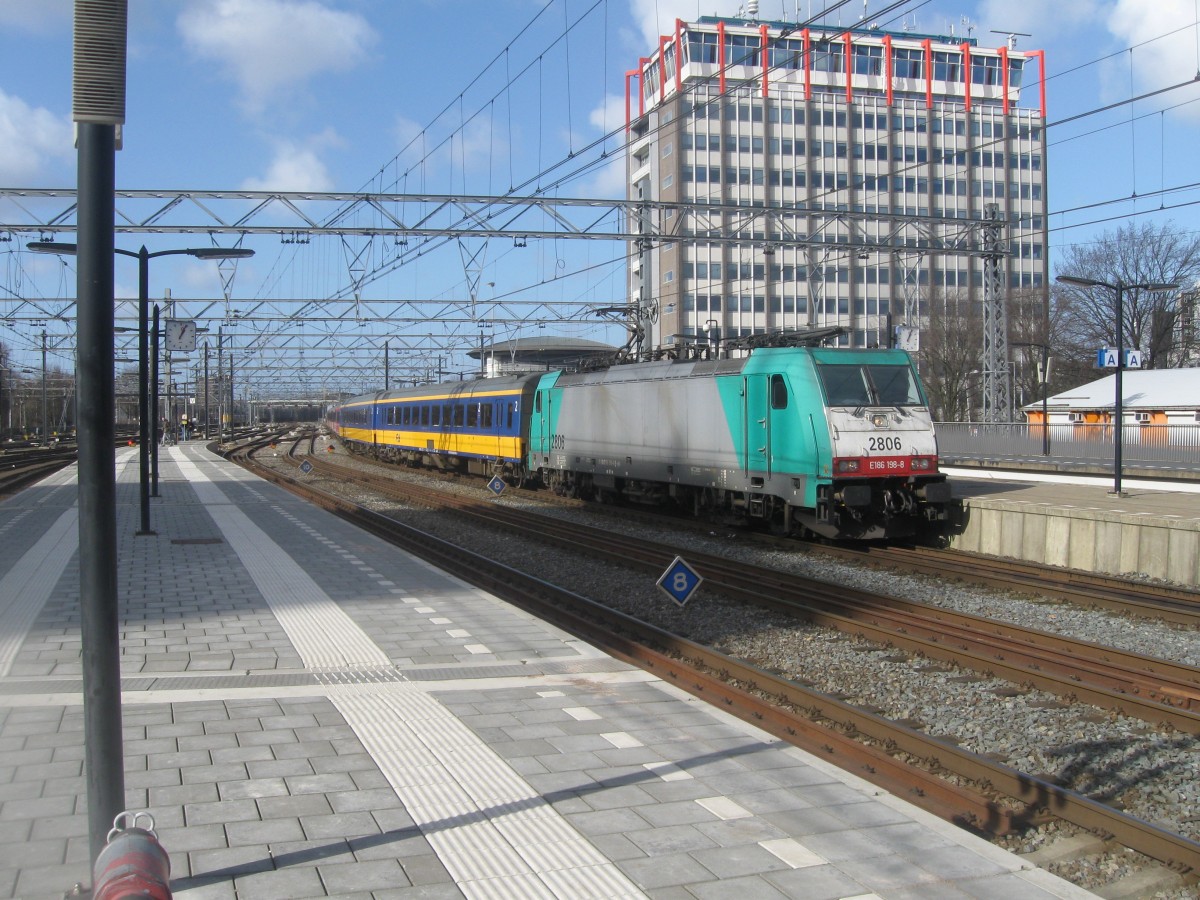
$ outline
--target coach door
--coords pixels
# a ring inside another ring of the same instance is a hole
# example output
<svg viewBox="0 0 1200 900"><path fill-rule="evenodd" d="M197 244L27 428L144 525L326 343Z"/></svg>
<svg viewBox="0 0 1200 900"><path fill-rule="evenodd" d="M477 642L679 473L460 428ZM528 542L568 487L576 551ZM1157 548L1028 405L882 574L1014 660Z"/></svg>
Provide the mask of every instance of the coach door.
<svg viewBox="0 0 1200 900"><path fill-rule="evenodd" d="M771 446L769 375L750 375L745 377L745 408L744 412L745 430L744 465L747 475L752 472L770 474Z"/></svg>

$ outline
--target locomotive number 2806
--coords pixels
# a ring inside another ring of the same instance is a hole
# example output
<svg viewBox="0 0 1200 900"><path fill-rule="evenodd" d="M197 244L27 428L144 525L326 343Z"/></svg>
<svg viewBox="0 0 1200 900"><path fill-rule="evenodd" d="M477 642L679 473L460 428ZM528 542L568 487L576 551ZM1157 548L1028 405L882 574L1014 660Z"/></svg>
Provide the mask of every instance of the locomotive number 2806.
<svg viewBox="0 0 1200 900"><path fill-rule="evenodd" d="M881 436L869 438L868 451L902 451L901 439L899 437Z"/></svg>

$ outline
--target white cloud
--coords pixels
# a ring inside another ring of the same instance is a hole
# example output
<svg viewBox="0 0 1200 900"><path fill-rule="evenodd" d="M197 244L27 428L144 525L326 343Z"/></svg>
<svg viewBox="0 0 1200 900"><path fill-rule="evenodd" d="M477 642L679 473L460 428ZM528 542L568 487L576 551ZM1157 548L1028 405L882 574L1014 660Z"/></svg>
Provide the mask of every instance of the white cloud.
<svg viewBox="0 0 1200 900"><path fill-rule="evenodd" d="M1194 20L1195 8L1192 0L1157 0L1153 4L1141 0L1118 0L1107 19L1108 30L1124 45L1134 47L1132 56L1134 77L1140 90L1154 89L1191 80L1200 69ZM1130 68L1127 57L1123 62L1126 71Z"/></svg>
<svg viewBox="0 0 1200 900"><path fill-rule="evenodd" d="M589 121L600 133L605 134L625 125L626 116L625 109L625 97L611 94L607 94L601 104L589 113ZM637 116L636 108L632 110L632 115ZM636 103L636 97L632 97L632 103Z"/></svg>
<svg viewBox="0 0 1200 900"><path fill-rule="evenodd" d="M53 158L69 158L74 153L72 125L67 117L59 117L43 108L33 108L19 98L7 94L0 90L0 184L29 184Z"/></svg>
<svg viewBox="0 0 1200 900"><path fill-rule="evenodd" d="M246 190L281 191L331 191L335 183L319 154L323 148L342 146L342 142L332 131L328 130L300 144L288 141L280 141L276 146L275 155L263 176L247 178L240 186Z"/></svg>
<svg viewBox="0 0 1200 900"><path fill-rule="evenodd" d="M207 0L190 5L178 18L178 26L188 49L201 59L217 62L237 83L249 112L261 111L271 101L289 93L317 74L352 69L378 37L362 16L332 9L317 0Z"/></svg>
<svg viewBox="0 0 1200 900"><path fill-rule="evenodd" d="M623 154L615 154L599 167L591 171L586 179L581 180L576 187L572 187L572 191L582 196L616 198L623 198L627 196L626 161Z"/></svg>
<svg viewBox="0 0 1200 900"><path fill-rule="evenodd" d="M639 30L647 53L657 50L660 35L673 34L676 18L691 22L701 15L717 15L734 16L744 4L738 0L678 0L630 0L631 15ZM776 14L771 12L772 7L778 5L778 0L763 0L760 4L760 18L774 18Z"/></svg>

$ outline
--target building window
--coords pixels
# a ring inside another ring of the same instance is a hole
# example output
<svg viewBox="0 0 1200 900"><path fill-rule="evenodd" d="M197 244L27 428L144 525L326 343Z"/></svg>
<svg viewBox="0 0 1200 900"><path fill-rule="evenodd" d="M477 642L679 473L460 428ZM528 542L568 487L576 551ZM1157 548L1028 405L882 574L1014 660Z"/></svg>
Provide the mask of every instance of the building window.
<svg viewBox="0 0 1200 900"><path fill-rule="evenodd" d="M962 82L962 58L961 53L944 51L935 51L933 55L933 76L935 80L950 82Z"/></svg>
<svg viewBox="0 0 1200 900"><path fill-rule="evenodd" d="M866 45L858 44L852 46L853 73L859 75L881 75L883 70L883 47L876 45Z"/></svg>
<svg viewBox="0 0 1200 900"><path fill-rule="evenodd" d="M843 58L843 46L840 42L818 41L812 44L811 55L811 71L818 72L839 73L844 71Z"/></svg>
<svg viewBox="0 0 1200 900"><path fill-rule="evenodd" d="M761 48L761 39L759 35L726 34L725 46L726 64L731 65L742 65L755 67L759 66L759 52Z"/></svg>
<svg viewBox="0 0 1200 900"><path fill-rule="evenodd" d="M691 62L708 63L718 63L718 34L711 32L704 32L688 31L687 61Z"/></svg>
<svg viewBox="0 0 1200 900"><path fill-rule="evenodd" d="M918 79L924 77L924 53L923 49L893 48L893 75L898 78L907 78Z"/></svg>
<svg viewBox="0 0 1200 900"><path fill-rule="evenodd" d="M985 56L974 56L971 61L972 75L972 83L984 85L1001 85L1001 69L999 57Z"/></svg>
<svg viewBox="0 0 1200 900"><path fill-rule="evenodd" d="M1023 67L1025 60L1020 58L1009 57L1009 84L1010 88L1019 88L1021 85Z"/></svg>

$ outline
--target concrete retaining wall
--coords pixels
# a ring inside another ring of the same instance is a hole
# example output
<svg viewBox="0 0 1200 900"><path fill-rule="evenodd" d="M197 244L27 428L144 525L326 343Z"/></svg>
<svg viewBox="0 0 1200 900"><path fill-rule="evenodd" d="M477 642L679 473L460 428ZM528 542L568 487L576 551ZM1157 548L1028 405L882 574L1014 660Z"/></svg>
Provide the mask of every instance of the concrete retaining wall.
<svg viewBox="0 0 1200 900"><path fill-rule="evenodd" d="M1034 506L1026 502L970 498L963 500L964 531L951 539L951 546L961 550L1015 558L1081 570L1133 576L1142 575L1195 587L1200 586L1200 523L1159 516L1124 514L1098 510Z"/></svg>

